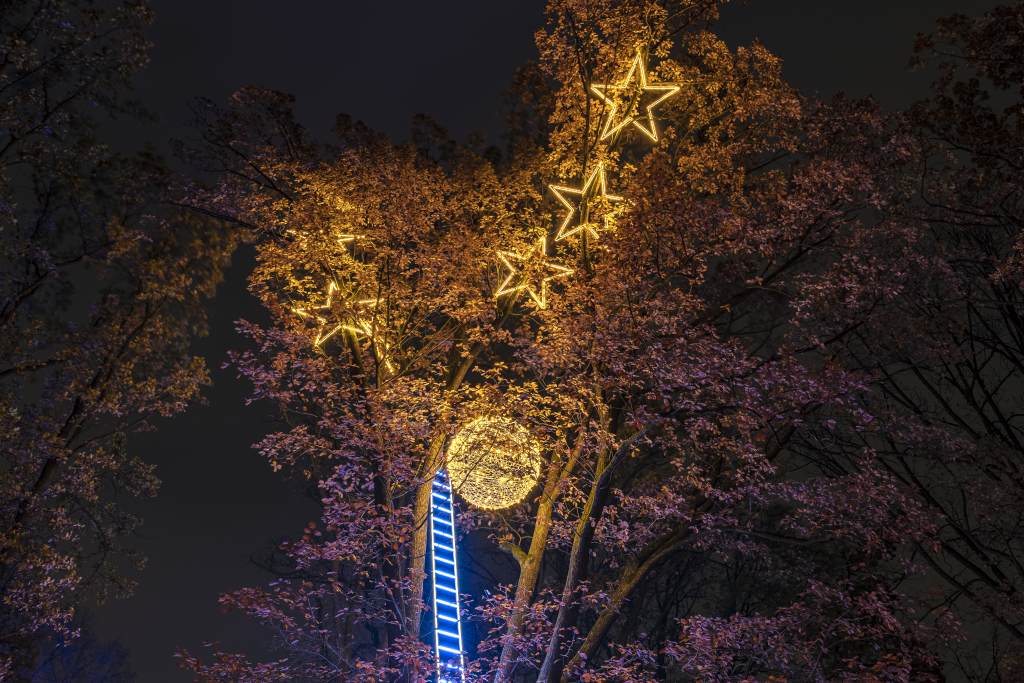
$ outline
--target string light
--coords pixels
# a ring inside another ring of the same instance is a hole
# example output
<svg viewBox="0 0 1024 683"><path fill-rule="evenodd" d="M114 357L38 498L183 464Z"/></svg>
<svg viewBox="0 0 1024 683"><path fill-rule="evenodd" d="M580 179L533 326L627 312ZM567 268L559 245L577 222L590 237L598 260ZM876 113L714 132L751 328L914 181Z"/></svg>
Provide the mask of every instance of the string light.
<svg viewBox="0 0 1024 683"><path fill-rule="evenodd" d="M465 667L461 623L455 517L449 478L442 470L435 475L432 485L430 525L431 537L432 575L435 658L437 676L436 683L465 683Z"/></svg>
<svg viewBox="0 0 1024 683"><path fill-rule="evenodd" d="M591 91L610 106L606 121L600 139L606 139L631 124L643 133L654 142L659 141L653 111L654 107L680 92L680 86L669 84L658 84L652 85L648 83L646 69L641 51L639 49L624 79L618 84L591 84ZM620 122L613 125L622 98L621 91L628 91L632 94L654 92L662 95L645 107L647 128L634 113L638 102L633 104L630 111L626 112Z"/></svg>
<svg viewBox="0 0 1024 683"><path fill-rule="evenodd" d="M623 200L622 196L608 194L604 163L599 163L580 189L553 184L549 185L549 189L567 210L555 238L556 242L560 241L585 230L592 239L598 239L598 234L593 222L587 220L588 204L595 198L603 202L619 202ZM606 211L602 217L603 226L606 230L610 227L611 215ZM565 195L575 195L580 199L575 203L569 200ZM574 217L578 217L578 221L574 221Z"/></svg>
<svg viewBox="0 0 1024 683"><path fill-rule="evenodd" d="M525 291L540 309L545 309L547 304L548 283L553 279L570 276L574 270L548 260L546 253L547 249L546 237L538 241L536 248L524 254L504 251L498 251L498 257L508 271L507 276L495 293L496 298L509 294ZM513 266L513 261L519 263L520 267Z"/></svg>
<svg viewBox="0 0 1024 683"><path fill-rule="evenodd" d="M451 441L447 451L447 471L453 489L470 504L482 509L493 510L508 508L524 500L538 480L541 468L541 446L527 429L514 420L499 416L477 417L463 426Z"/></svg>

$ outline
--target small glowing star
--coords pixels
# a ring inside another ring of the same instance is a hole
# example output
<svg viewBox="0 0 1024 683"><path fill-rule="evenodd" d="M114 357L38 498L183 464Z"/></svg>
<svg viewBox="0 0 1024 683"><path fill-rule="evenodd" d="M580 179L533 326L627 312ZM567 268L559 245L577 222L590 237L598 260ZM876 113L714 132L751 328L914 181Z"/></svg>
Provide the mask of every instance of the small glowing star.
<svg viewBox="0 0 1024 683"><path fill-rule="evenodd" d="M315 306L295 307L291 310L301 317L315 320L318 325L313 347L319 349L321 345L341 330L345 330L354 334L357 339L364 336L370 339L375 345L384 365L389 371L394 369L389 359L388 346L386 340L378 339L374 332L374 328L370 320L364 316L357 317L353 322L332 322L326 315L316 311L329 312L333 310L335 296L339 289L337 282L331 279L328 285L325 303ZM364 309L371 309L370 316L379 301L376 297L353 302L355 306Z"/></svg>
<svg viewBox="0 0 1024 683"><path fill-rule="evenodd" d="M602 84L591 84L591 91L610 106L607 118L600 139L606 139L631 124L653 141L659 141L653 113L654 107L678 93L680 89L678 85L664 84L649 85L647 81L646 68L639 49L624 79L618 85ZM634 103L618 123L614 123L620 102L626 96L642 95L648 93L662 94L645 106L646 116L638 115L639 102ZM646 127L641 120L646 119Z"/></svg>
<svg viewBox="0 0 1024 683"><path fill-rule="evenodd" d="M574 270L547 260L546 253L547 249L546 238L541 238L534 250L523 255L512 252L498 251L498 257L508 271L507 276L495 293L496 299L506 294L525 291L540 309L546 308L547 302L548 283L554 279L571 275Z"/></svg>
<svg viewBox="0 0 1024 683"><path fill-rule="evenodd" d="M622 196L608 194L606 175L603 163L599 163L580 189L553 184L548 187L567 211L555 237L556 243L584 230L593 239L597 239L598 235L595 224L587 220L590 201L618 202L623 200ZM611 218L610 212L605 212L602 219L604 229L608 229ZM570 201L566 195L579 197L576 202ZM578 221L573 220L578 216Z"/></svg>

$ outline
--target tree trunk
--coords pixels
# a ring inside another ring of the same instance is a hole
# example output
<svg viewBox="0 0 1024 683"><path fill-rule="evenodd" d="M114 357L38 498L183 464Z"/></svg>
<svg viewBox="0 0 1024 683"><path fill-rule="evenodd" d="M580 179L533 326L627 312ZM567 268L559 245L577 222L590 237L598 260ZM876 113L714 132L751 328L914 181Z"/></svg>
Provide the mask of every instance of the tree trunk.
<svg viewBox="0 0 1024 683"><path fill-rule="evenodd" d="M435 437L428 454L428 464L424 471L422 481L417 488L413 511L415 524L409 558L408 573L411 584L410 594L406 603L405 632L411 637L416 639L420 638L420 628L425 578L425 561L429 536L429 520L433 480L435 474L440 465L440 455L444 442L444 436Z"/></svg>
<svg viewBox="0 0 1024 683"><path fill-rule="evenodd" d="M513 643L513 639L520 631L539 576L539 572L551 526L551 519L555 496L548 496L547 486L539 506L529 550L520 566L520 574L514 599L513 611L507 626L506 639L501 651L495 683L503 683L509 680L518 653Z"/></svg>
<svg viewBox="0 0 1024 683"><path fill-rule="evenodd" d="M552 511L559 491L564 481L574 469L586 440L586 428L580 428L572 449L563 466L556 462L551 463L538 509L529 552L520 558L520 575L515 596L513 614L508 623L506 641L503 646L495 679L496 683L501 683L507 680L512 673L516 652L511 640L521 631L522 624L539 576L539 571L551 525Z"/></svg>
<svg viewBox="0 0 1024 683"><path fill-rule="evenodd" d="M560 634L564 629L572 626L576 620L578 611L574 605L577 586L581 581L585 581L588 573L588 562L591 544L597 523L601 516L607 499L609 477L605 475L607 467L599 467L582 515L575 530L568 569L563 589L561 602L547 650L537 679L537 683L546 683L559 677L562 666L560 654Z"/></svg>
<svg viewBox="0 0 1024 683"><path fill-rule="evenodd" d="M619 580L608 602L587 634L584 641L567 666L566 670L571 671L580 665L584 659L591 659L604 640L623 604L646 574L677 545L682 538L683 534L676 532L665 537L659 542L652 544L642 556L644 559L630 563ZM561 683L571 683L564 672L561 678Z"/></svg>

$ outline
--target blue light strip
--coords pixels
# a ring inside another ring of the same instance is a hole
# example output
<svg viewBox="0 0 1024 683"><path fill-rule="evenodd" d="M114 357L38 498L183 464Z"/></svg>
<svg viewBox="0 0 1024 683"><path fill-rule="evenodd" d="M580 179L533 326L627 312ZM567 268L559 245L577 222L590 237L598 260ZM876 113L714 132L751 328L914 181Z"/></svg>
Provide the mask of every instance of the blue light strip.
<svg viewBox="0 0 1024 683"><path fill-rule="evenodd" d="M465 669L460 615L458 601L459 592L452 493L445 473L441 471L435 476L432 487L431 516L432 580L435 650L437 670L437 683L465 683Z"/></svg>

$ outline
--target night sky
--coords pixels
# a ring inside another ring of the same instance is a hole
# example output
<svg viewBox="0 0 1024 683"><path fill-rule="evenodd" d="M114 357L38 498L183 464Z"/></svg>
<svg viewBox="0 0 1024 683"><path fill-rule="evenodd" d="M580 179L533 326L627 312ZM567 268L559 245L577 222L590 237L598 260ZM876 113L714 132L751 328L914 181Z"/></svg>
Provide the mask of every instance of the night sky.
<svg viewBox="0 0 1024 683"><path fill-rule="evenodd" d="M502 93L517 65L534 57L533 34L543 19L542 0L414 2L270 2L266 0L151 0L156 12L151 63L138 82L137 94L159 118L156 124L118 126L116 145L132 147L148 141L165 150L167 138L187 136L188 100L201 95L222 103L237 88L251 83L295 94L299 119L320 139L326 139L337 113L344 112L401 141L415 112L428 113L461 139L473 132L500 134ZM230 370L220 370L229 349L244 345L233 329L236 318L264 319L259 306L244 290L252 256L240 253L211 308L211 335L195 345L213 369L214 385L206 392L208 403L131 440L136 451L158 467L163 484L158 498L130 506L146 520L134 545L150 559L135 597L98 608L94 622L101 638L118 640L130 651L132 664L141 681L186 681L171 655L181 645L197 651L205 640L259 652L261 631L243 617L221 614L215 599L223 591L264 582L267 577L249 559L275 539L297 535L317 511L296 485L276 476L250 445L273 426L267 406L243 405L249 387ZM888 110L904 107L925 92L930 76L907 68L914 35L930 29L935 18L957 12L978 14L998 3L978 0L864 0L854 3L820 0L765 1L727 6L717 32L734 46L758 38L784 59L787 78L804 92L827 96L842 90L853 96L875 95Z"/></svg>

